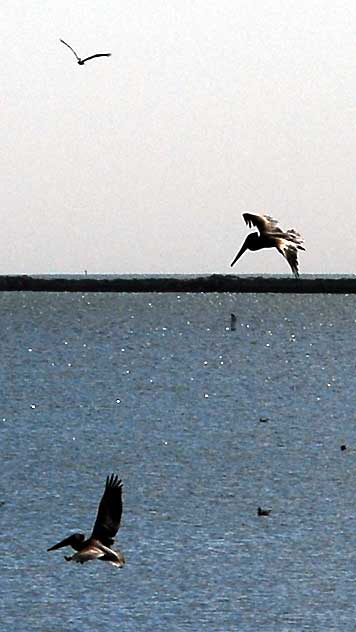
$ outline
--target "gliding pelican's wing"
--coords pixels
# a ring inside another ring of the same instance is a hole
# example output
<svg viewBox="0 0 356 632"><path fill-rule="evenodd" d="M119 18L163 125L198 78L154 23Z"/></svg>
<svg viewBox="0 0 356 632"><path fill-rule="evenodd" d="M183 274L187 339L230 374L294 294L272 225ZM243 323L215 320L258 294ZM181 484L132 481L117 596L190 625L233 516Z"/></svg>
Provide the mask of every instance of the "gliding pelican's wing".
<svg viewBox="0 0 356 632"><path fill-rule="evenodd" d="M91 537L108 547L112 546L116 534L119 528L122 514L122 482L117 475L112 474L106 478L106 484L104 493L100 502L96 519Z"/></svg>
<svg viewBox="0 0 356 632"><path fill-rule="evenodd" d="M60 39L60 41L68 47L73 53L77 59L79 62L80 60L80 58L75 51L69 44L64 41L65 40Z"/></svg>
<svg viewBox="0 0 356 632"><path fill-rule="evenodd" d="M244 213L243 216L245 222L250 229L253 225L259 230L260 234L272 232L279 231L281 230L277 228L278 221L267 215L260 215L256 214Z"/></svg>
<svg viewBox="0 0 356 632"><path fill-rule="evenodd" d="M297 246L293 243L288 242L286 239L278 239L276 246L278 250L284 257L287 261L291 268L296 278L299 277L298 247L301 246Z"/></svg>

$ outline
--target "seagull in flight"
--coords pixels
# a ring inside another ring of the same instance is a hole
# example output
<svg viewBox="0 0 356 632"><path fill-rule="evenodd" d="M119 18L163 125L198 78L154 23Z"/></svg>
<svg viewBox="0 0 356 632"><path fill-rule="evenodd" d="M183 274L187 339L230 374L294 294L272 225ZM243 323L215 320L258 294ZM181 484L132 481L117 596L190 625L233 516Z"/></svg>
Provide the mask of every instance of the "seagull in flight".
<svg viewBox="0 0 356 632"><path fill-rule="evenodd" d="M80 58L77 54L75 50L67 43L64 40L60 39L61 42L65 45L72 51L76 58L79 65L84 65L86 61L87 61L94 58L101 57L107 57L111 56L111 53L100 53L89 56L83 59Z"/></svg>
<svg viewBox="0 0 356 632"><path fill-rule="evenodd" d="M244 243L232 262L231 268L246 250L257 251L264 248L270 248L275 247L287 261L296 278L299 276L298 250L306 250L303 246L303 239L301 235L293 229L285 231L278 227L278 221L267 215L244 213L243 216L245 222L250 228L254 226L258 229L259 233L255 232L249 234L246 238Z"/></svg>

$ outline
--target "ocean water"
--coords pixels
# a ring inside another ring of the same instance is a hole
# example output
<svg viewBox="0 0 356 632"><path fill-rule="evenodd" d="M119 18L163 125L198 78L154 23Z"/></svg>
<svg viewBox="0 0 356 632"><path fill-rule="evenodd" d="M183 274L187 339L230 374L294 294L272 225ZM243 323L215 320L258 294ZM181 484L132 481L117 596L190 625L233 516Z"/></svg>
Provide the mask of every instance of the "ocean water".
<svg viewBox="0 0 356 632"><path fill-rule="evenodd" d="M85 294L1 293L0 297L1 339L0 457L1 461L0 502L1 589L0 619L2 632L147 631L269 632L355 630L356 518L356 407L355 384L356 333L356 297L339 295ZM117 472L124 482L124 512L117 543L128 561L121 571L101 561L80 565L64 561L64 549L47 554L47 548L73 531L91 532L107 474ZM257 517L257 506L272 509L268 517ZM230 313L236 314L236 331L230 331Z"/></svg>

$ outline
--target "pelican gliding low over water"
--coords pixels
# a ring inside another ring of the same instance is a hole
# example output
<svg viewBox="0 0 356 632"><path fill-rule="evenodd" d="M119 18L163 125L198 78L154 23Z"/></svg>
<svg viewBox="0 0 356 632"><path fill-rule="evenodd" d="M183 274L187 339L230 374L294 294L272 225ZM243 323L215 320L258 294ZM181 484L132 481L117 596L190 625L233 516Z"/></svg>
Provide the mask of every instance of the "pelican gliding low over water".
<svg viewBox="0 0 356 632"><path fill-rule="evenodd" d="M91 59L99 57L107 57L111 56L111 53L102 53L94 54L83 59L80 58L77 54L75 50L67 43L64 40L60 39L61 42L65 45L72 51L76 58L79 65L84 65L85 62Z"/></svg>
<svg viewBox="0 0 356 632"><path fill-rule="evenodd" d="M88 539L81 533L74 533L60 542L50 547L47 551L52 551L67 546L71 546L76 552L73 556L65 556L66 561L73 561L81 563L97 559L108 562L119 568L125 564L125 560L122 553L111 548L114 543L114 539L120 525L122 510L122 483L117 475L112 474L107 477L104 493L100 502L96 519L92 533Z"/></svg>
<svg viewBox="0 0 356 632"><path fill-rule="evenodd" d="M250 228L254 226L259 230L259 234L255 232L249 234L246 238L244 243L232 262L232 267L246 250L256 251L265 248L275 247L280 252L290 265L295 277L299 276L298 250L306 250L303 246L303 237L293 229L282 231L278 226L278 221L267 215L244 213L243 217L246 223Z"/></svg>

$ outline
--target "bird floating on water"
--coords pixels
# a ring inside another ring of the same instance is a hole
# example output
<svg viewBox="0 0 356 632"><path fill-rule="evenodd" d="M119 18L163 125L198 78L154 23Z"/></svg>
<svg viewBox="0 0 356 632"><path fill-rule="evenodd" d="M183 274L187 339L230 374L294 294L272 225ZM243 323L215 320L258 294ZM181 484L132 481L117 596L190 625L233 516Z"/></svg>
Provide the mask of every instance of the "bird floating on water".
<svg viewBox="0 0 356 632"><path fill-rule="evenodd" d="M80 58L77 54L75 50L67 43L64 40L60 39L60 41L68 47L74 54L76 58L79 65L84 65L85 62L91 59L93 59L99 57L107 57L111 56L111 53L100 53L89 56L83 59Z"/></svg>
<svg viewBox="0 0 356 632"><path fill-rule="evenodd" d="M112 474L106 478L105 490L100 502L96 519L91 535L87 540L83 533L75 533L47 549L49 552L66 546L70 546L77 552L71 556L65 556L66 561L74 561L82 564L88 561L97 559L108 562L119 568L125 564L125 559L122 553L111 548L114 543L114 539L120 525L122 510L122 482L117 475Z"/></svg>
<svg viewBox="0 0 356 632"><path fill-rule="evenodd" d="M269 516L271 512L271 510L263 509L260 507L258 507L257 511L257 515L260 516Z"/></svg>
<svg viewBox="0 0 356 632"><path fill-rule="evenodd" d="M246 238L244 243L232 262L231 268L246 250L256 251L265 248L275 247L285 258L289 264L295 276L299 276L298 250L304 250L302 236L293 229L285 231L281 230L278 226L278 221L267 215L244 213L243 217L246 223L250 228L254 226L259 230L259 234L255 232L249 234Z"/></svg>

